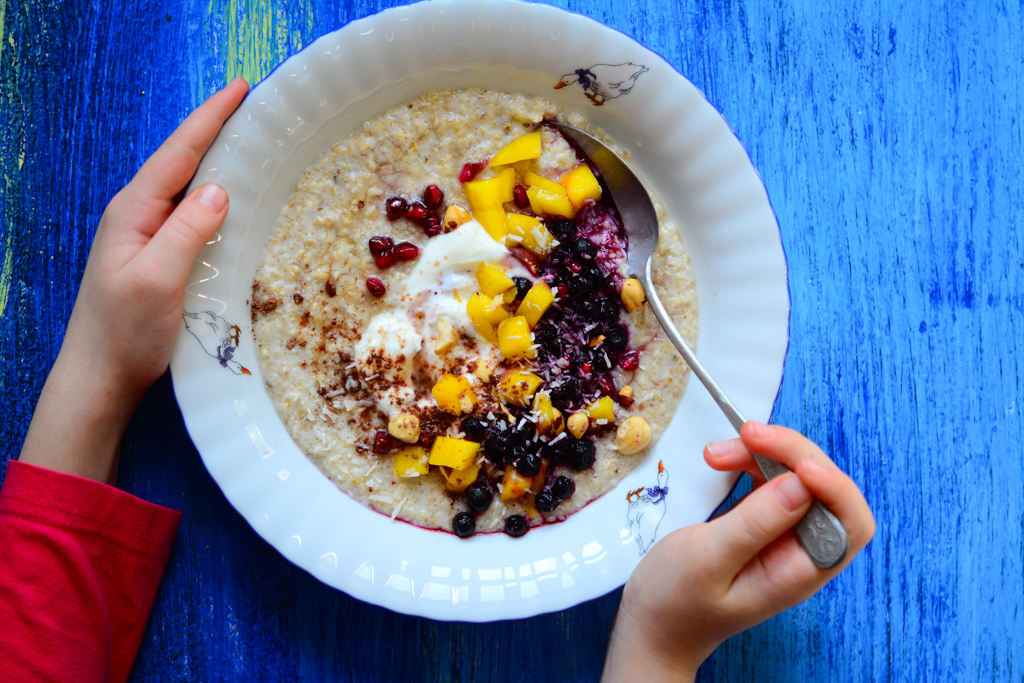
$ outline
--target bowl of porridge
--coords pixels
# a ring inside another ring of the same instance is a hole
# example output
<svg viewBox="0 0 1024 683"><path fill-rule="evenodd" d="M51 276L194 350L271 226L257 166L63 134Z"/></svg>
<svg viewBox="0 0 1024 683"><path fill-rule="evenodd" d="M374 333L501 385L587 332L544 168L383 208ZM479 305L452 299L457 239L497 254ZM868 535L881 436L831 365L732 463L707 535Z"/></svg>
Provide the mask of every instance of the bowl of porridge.
<svg viewBox="0 0 1024 683"><path fill-rule="evenodd" d="M788 338L789 296L778 226L759 176L727 124L693 85L641 45L587 18L539 4L468 2L427 2L382 12L325 36L288 60L256 87L229 121L193 181L224 184L233 200L228 220L192 271L171 375L188 430L214 479L253 528L285 556L329 585L393 610L441 619L480 621L522 617L565 608L618 588L654 542L683 525L704 521L730 492L736 477L707 469L700 452L705 442L731 436L729 425L700 386L687 387L689 372L648 311L625 263L629 240L597 168L549 123L565 122L603 137L645 181L658 210L660 235L653 276L677 325L748 416L768 419L780 384Z"/></svg>

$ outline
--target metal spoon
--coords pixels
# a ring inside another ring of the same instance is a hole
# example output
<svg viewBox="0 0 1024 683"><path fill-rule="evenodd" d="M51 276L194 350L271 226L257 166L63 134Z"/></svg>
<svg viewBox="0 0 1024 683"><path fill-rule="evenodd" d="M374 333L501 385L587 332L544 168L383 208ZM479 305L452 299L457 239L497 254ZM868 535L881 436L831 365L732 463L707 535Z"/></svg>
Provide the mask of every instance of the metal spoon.
<svg viewBox="0 0 1024 683"><path fill-rule="evenodd" d="M654 288L651 273L653 256L658 242L659 230L656 212L648 194L640 181L622 160L603 143L586 133L568 125L551 124L579 146L599 170L623 220L628 239L628 264L634 276L640 281L650 306L665 332L695 374L705 386L738 433L745 420L696 357L670 319ZM828 570L840 563L848 552L848 535L838 520L820 501L814 500L808 513L795 527L798 538L816 566ZM778 462L754 453L757 464L768 480L791 470Z"/></svg>

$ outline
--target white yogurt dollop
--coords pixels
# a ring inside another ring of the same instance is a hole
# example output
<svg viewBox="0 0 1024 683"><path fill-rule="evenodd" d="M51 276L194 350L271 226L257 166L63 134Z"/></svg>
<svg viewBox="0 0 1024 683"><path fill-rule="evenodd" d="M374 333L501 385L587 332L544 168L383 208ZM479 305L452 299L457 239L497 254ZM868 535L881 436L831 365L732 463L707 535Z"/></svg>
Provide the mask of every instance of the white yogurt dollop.
<svg viewBox="0 0 1024 683"><path fill-rule="evenodd" d="M414 391L411 385L413 359L422 347L423 338L415 330L405 310L393 310L375 316L371 321L355 346L356 360L363 379L380 378L390 383L391 387L381 387L375 392L379 410L389 416L398 411L402 404L414 398Z"/></svg>
<svg viewBox="0 0 1024 683"><path fill-rule="evenodd" d="M373 384L379 410L390 416L409 408L415 399L415 391L411 385L414 357L430 381L436 381L445 372L448 361L455 359L471 360L470 356L492 368L498 364L498 348L481 337L467 314L466 302L479 288L475 273L482 262L499 266L510 276L528 276L528 271L476 221L469 221L455 230L432 239L426 245L408 276L400 299L400 309L379 314L372 319L356 346L357 361L364 378L376 374L391 383L391 387ZM471 352L460 344L445 357L440 357L433 351L437 335L437 320L447 317L459 335L476 339L475 349ZM388 374L378 370L382 356L388 368ZM471 376L471 382L478 384L480 379Z"/></svg>

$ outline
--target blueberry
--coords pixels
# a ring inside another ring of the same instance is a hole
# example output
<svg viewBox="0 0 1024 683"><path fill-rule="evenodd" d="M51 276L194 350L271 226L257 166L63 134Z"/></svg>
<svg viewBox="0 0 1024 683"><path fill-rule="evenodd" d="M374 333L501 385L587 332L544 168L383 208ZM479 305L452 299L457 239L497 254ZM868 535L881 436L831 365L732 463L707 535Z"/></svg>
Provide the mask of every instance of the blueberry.
<svg viewBox="0 0 1024 683"><path fill-rule="evenodd" d="M620 303L614 299L608 298L603 298L598 300L598 312L599 317L609 320L617 320L619 313Z"/></svg>
<svg viewBox="0 0 1024 683"><path fill-rule="evenodd" d="M493 499L493 494L485 484L481 483L474 483L467 488L465 498L467 506L474 512L483 512L488 508Z"/></svg>
<svg viewBox="0 0 1024 683"><path fill-rule="evenodd" d="M486 439L485 445L488 450L497 454L504 454L512 445L512 440L508 431L492 430Z"/></svg>
<svg viewBox="0 0 1024 683"><path fill-rule="evenodd" d="M592 362L594 370L602 372L605 372L611 369L612 365L611 361L607 354L598 349L598 352L595 354Z"/></svg>
<svg viewBox="0 0 1024 683"><path fill-rule="evenodd" d="M537 454L532 452L527 452L516 460L516 468L519 473L524 476L531 477L536 476L540 472L542 461L541 457Z"/></svg>
<svg viewBox="0 0 1024 683"><path fill-rule="evenodd" d="M508 535L514 537L521 537L528 531L528 525L526 519L521 515L512 515L506 519L505 530Z"/></svg>
<svg viewBox="0 0 1024 683"><path fill-rule="evenodd" d="M514 443L508 450L506 453L506 462L518 467L518 463L523 459L529 455L529 450L524 443Z"/></svg>
<svg viewBox="0 0 1024 683"><path fill-rule="evenodd" d="M585 440L575 441L570 445L568 459L568 464L575 470L579 471L588 469L593 466L595 459L595 446L593 442Z"/></svg>
<svg viewBox="0 0 1024 683"><path fill-rule="evenodd" d="M574 251L583 256L590 259L596 258L597 254L597 246L587 238L578 238L573 241L572 246Z"/></svg>
<svg viewBox="0 0 1024 683"><path fill-rule="evenodd" d="M518 276L512 278L516 288L516 300L523 299L532 287L531 281L527 278Z"/></svg>
<svg viewBox="0 0 1024 683"><path fill-rule="evenodd" d="M471 437L482 437L486 434L487 428L485 423L481 420L475 417L465 417L460 424L460 429L467 435Z"/></svg>
<svg viewBox="0 0 1024 683"><path fill-rule="evenodd" d="M573 221L564 218L551 221L547 226L549 231L561 242L565 242L576 234L577 227Z"/></svg>
<svg viewBox="0 0 1024 683"><path fill-rule="evenodd" d="M474 516L468 512L462 512L454 516L452 521L454 533L461 538L468 537L474 533L476 524Z"/></svg>
<svg viewBox="0 0 1024 683"><path fill-rule="evenodd" d="M537 494L535 498L535 504L538 510L542 512L550 512L556 508L561 501L548 489Z"/></svg>
<svg viewBox="0 0 1024 683"><path fill-rule="evenodd" d="M601 309L601 302L603 299L588 298L580 302L578 309L581 315L582 315L589 320L595 320L603 317Z"/></svg>
<svg viewBox="0 0 1024 683"><path fill-rule="evenodd" d="M567 455L570 442L566 438L546 445L543 450L543 454L548 460L551 466L553 467L563 461Z"/></svg>
<svg viewBox="0 0 1024 683"><path fill-rule="evenodd" d="M551 493L556 496L562 501L571 497L575 491L575 483L571 478L564 476L560 476L551 487Z"/></svg>
<svg viewBox="0 0 1024 683"><path fill-rule="evenodd" d="M625 347L628 341L628 333L624 327L620 325L613 325L605 333L605 339L603 345L613 351L617 351Z"/></svg>

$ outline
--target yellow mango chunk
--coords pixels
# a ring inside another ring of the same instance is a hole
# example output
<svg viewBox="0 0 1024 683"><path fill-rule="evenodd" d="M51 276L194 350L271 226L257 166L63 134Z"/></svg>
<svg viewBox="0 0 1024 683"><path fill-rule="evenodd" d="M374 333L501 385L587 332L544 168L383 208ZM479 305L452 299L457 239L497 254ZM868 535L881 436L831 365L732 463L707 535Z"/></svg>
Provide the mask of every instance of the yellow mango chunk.
<svg viewBox="0 0 1024 683"><path fill-rule="evenodd" d="M494 297L502 293L515 286L514 281L500 269L485 263L481 263L476 272L476 277L482 291L489 296Z"/></svg>
<svg viewBox="0 0 1024 683"><path fill-rule="evenodd" d="M567 195L568 191L564 186L557 182L543 177L536 173L532 172L527 172L523 178L523 184L529 187L537 187L559 195Z"/></svg>
<svg viewBox="0 0 1024 683"><path fill-rule="evenodd" d="M527 319L523 316L515 316L500 323L497 332L499 350L507 360L524 356L531 358L535 356L535 351L528 351L534 344Z"/></svg>
<svg viewBox="0 0 1024 683"><path fill-rule="evenodd" d="M527 249L542 258L546 258L552 250L556 240L543 223L534 217L516 213L507 213L506 218L506 245L510 247L519 245Z"/></svg>
<svg viewBox="0 0 1024 683"><path fill-rule="evenodd" d="M478 400L467 378L446 373L432 388L432 393L438 406L446 412L458 415L471 412Z"/></svg>
<svg viewBox="0 0 1024 683"><path fill-rule="evenodd" d="M600 185L589 166L585 162L565 174L560 178L560 183L566 188L570 201L575 208L579 209L586 200L599 200L602 194Z"/></svg>
<svg viewBox="0 0 1024 683"><path fill-rule="evenodd" d="M448 467L454 470L465 470L473 464L480 446L476 443L462 439L457 439L449 437L437 436L431 448L428 461L430 465Z"/></svg>
<svg viewBox="0 0 1024 683"><path fill-rule="evenodd" d="M520 161L540 158L542 151L541 132L537 131L520 137L503 147L490 161L491 166L511 164Z"/></svg>
<svg viewBox="0 0 1024 683"><path fill-rule="evenodd" d="M565 422L560 412L552 405L550 397L547 392L541 391L535 394L532 407L533 412L537 414L537 430L543 435L550 433L554 435L564 431Z"/></svg>
<svg viewBox="0 0 1024 683"><path fill-rule="evenodd" d="M574 217L574 210L567 194L557 194L535 186L528 188L527 193L532 210L538 215L555 216L570 218Z"/></svg>
<svg viewBox="0 0 1024 683"><path fill-rule="evenodd" d="M501 502L508 502L516 500L526 494L532 483L532 478L523 476L513 467L507 467L504 475L500 497Z"/></svg>
<svg viewBox="0 0 1024 683"><path fill-rule="evenodd" d="M516 315L525 317L531 328L536 326L538 322L554 300L554 294L549 285L545 281L540 280L531 287L516 311Z"/></svg>
<svg viewBox="0 0 1024 683"><path fill-rule="evenodd" d="M428 458L426 450L421 447L406 447L396 453L393 460L393 467L396 476L400 478L410 478L422 476L426 476L429 472Z"/></svg>
<svg viewBox="0 0 1024 683"><path fill-rule="evenodd" d="M592 421L602 419L607 420L610 424L614 419L614 404L612 398L608 396L605 396L584 409Z"/></svg>
<svg viewBox="0 0 1024 683"><path fill-rule="evenodd" d="M490 311L489 307L491 303L490 298L478 293L473 295L467 302L467 313L475 328L487 341L493 344L498 344L498 338L494 326L489 319Z"/></svg>
<svg viewBox="0 0 1024 683"><path fill-rule="evenodd" d="M473 217L496 242L503 243L507 232L507 222L505 210L501 206L488 208L473 208Z"/></svg>
<svg viewBox="0 0 1024 683"><path fill-rule="evenodd" d="M469 181L462 185L470 205L471 211L476 214L477 209L483 209L501 207L503 203L513 201L513 193L515 182L515 173L513 169L506 169L494 177L486 180Z"/></svg>
<svg viewBox="0 0 1024 683"><path fill-rule="evenodd" d="M477 480L480 469L480 465L475 462L468 467L462 470L452 470L446 484L446 490L453 493L462 493L472 484Z"/></svg>
<svg viewBox="0 0 1024 683"><path fill-rule="evenodd" d="M498 384L498 397L506 402L525 407L528 403L529 397L534 395L542 382L541 378L534 373L523 371L513 371L505 375Z"/></svg>

